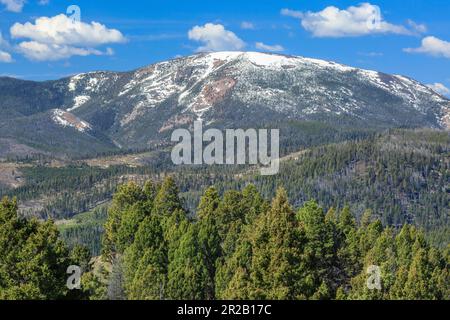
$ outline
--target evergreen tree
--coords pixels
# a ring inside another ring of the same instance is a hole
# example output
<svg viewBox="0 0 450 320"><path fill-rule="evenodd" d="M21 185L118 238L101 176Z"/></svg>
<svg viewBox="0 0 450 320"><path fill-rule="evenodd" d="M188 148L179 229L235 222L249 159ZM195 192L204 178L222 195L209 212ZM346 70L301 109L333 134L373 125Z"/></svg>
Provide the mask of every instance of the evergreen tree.
<svg viewBox="0 0 450 320"><path fill-rule="evenodd" d="M201 198L197 213L198 215L198 239L202 261L202 262L206 269L206 281L204 284L205 298L210 299L215 299L215 281L217 262L222 253L221 246L221 241L219 233L219 225L218 208L220 203L220 199L217 190L214 188L208 188L205 192L204 196Z"/></svg>
<svg viewBox="0 0 450 320"><path fill-rule="evenodd" d="M299 235L298 223L295 214L288 201L286 193L284 189L279 189L272 203L270 210L259 218L255 227L253 241L253 254L250 278L251 278L250 298L255 299L295 299L300 297L301 293L298 289L298 284L301 279L301 274L299 268L301 261L301 256L300 252L302 245Z"/></svg>
<svg viewBox="0 0 450 320"><path fill-rule="evenodd" d="M152 212L157 215L164 216L169 216L176 210L183 210L182 203L179 197L179 190L173 178L170 176L164 180L155 197L154 201L153 210Z"/></svg>
<svg viewBox="0 0 450 320"><path fill-rule="evenodd" d="M163 231L159 217L151 215L144 219L137 232L135 240L131 246L127 248L124 254L124 260L125 290L129 298L134 299L165 299L165 291L167 271L167 244L164 238Z"/></svg>
<svg viewBox="0 0 450 320"><path fill-rule="evenodd" d="M63 299L67 294L66 280L67 276L66 271L72 262L68 250L59 238L59 234L52 220L42 223L35 220L28 220L18 217L17 210L17 202L4 198L0 203L0 299Z"/></svg>
<svg viewBox="0 0 450 320"><path fill-rule="evenodd" d="M433 299L434 297L432 293L434 290L430 286L431 272L429 264L427 260L427 252L425 248L419 248L414 254L408 274L405 285L405 289L404 293L406 299L411 300L424 300Z"/></svg>
<svg viewBox="0 0 450 320"><path fill-rule="evenodd" d="M304 204L304 206L299 210L297 215L304 244L301 249L302 255L302 260L300 265L303 273L301 282L299 283L302 294L306 297L323 298L329 298L330 291L335 275L333 272L333 267L336 263L334 254L335 244L335 240L333 226L326 222L325 215L322 208L313 200Z"/></svg>
<svg viewBox="0 0 450 320"><path fill-rule="evenodd" d="M185 232L179 241L179 246L175 251L172 259L169 264L168 268L167 297L171 299L194 300L210 298L214 297L213 292L210 292L210 280L208 272L197 238L196 225L190 224Z"/></svg>
<svg viewBox="0 0 450 320"><path fill-rule="evenodd" d="M105 224L105 232L102 242L103 246L102 251L105 260L112 262L115 254L118 253L123 253L124 246L130 242L125 236L125 232L130 237L131 235L128 229L132 228L128 224L134 225L133 222L142 218L140 214L134 214L137 207L138 209L144 200L145 202L145 196L141 188L131 181L130 183L119 186L117 191L113 198L112 205L108 212L108 218ZM128 220L124 223L124 226L119 236L119 229L122 225L123 217L127 211ZM134 210L130 208L134 206ZM134 230L135 233L138 230ZM119 237L121 237L120 242Z"/></svg>
<svg viewBox="0 0 450 320"><path fill-rule="evenodd" d="M259 216L261 214L265 212L270 208L270 204L266 202L258 191L255 185L249 183L242 191L242 196L241 205L243 209L244 215L245 224L248 225L252 224Z"/></svg>

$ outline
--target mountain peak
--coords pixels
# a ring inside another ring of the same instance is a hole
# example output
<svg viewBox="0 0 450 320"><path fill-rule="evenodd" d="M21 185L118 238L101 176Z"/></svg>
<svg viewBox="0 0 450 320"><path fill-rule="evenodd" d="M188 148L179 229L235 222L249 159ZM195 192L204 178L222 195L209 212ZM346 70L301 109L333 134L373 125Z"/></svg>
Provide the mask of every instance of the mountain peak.
<svg viewBox="0 0 450 320"><path fill-rule="evenodd" d="M95 141L100 145L119 145L136 148L143 148L163 141L170 130L182 126L189 126L197 119L202 119L207 124L219 127L245 128L271 125L280 126L284 123L308 121L322 122L331 127L338 126L378 129L401 127L427 127L441 129L450 129L450 101L441 96L428 87L408 77L355 68L330 61L268 53L250 52L216 52L198 54L155 64L129 72L90 72L55 81L39 82L25 82L2 78L0 82L0 96L5 117L0 122L0 132L9 137L19 130L8 123L12 118L24 128L41 126L53 130L51 134L41 130L33 131L46 133L44 140L64 139L65 135L74 135L74 128L78 131L75 139L85 139L86 145L91 145ZM29 137L33 145L42 139L34 135Z"/></svg>
<svg viewBox="0 0 450 320"><path fill-rule="evenodd" d="M407 77L356 68L330 61L271 53L231 51L220 52L202 53L154 64L129 73L121 74L100 72L83 74L72 77L68 84L69 91L73 93L72 102L66 107L68 111L82 110L96 101L95 96L108 96L110 101L127 101L120 111L120 127L126 127L154 109L162 110L164 104L175 102L180 110L173 117L185 119L189 113L192 117L214 121L218 120L214 110L217 106L225 104L232 110L234 105L244 106L248 109L273 112L298 119L337 117L352 117L366 122L372 117L380 121L414 126L418 119L424 118L435 123L434 127L448 128L449 101L434 92L428 87ZM414 121L411 122L410 112L405 109L414 110ZM173 120L169 119L160 128L166 128ZM110 104L103 98L100 104ZM404 119L398 118L405 111Z"/></svg>
<svg viewBox="0 0 450 320"><path fill-rule="evenodd" d="M286 67L309 63L319 66L338 69L342 71L349 71L356 70L356 68L351 67L335 62L317 59L274 53L263 52L243 51L220 51L218 52L210 52L200 53L185 57L177 58L183 60L196 60L215 61L215 60L227 62L235 61L239 60L252 63L257 66L264 67Z"/></svg>

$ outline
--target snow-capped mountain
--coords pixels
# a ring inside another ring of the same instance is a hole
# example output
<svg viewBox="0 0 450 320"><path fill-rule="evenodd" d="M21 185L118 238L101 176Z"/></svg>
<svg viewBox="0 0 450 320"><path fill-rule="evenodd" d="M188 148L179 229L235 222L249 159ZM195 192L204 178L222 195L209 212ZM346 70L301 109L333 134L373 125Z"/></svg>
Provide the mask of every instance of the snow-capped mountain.
<svg viewBox="0 0 450 320"><path fill-rule="evenodd" d="M119 147L146 147L164 140L173 128L190 125L195 119L201 119L208 125L222 127L255 127L289 121L319 121L332 125L348 126L365 128L416 127L429 127L450 130L450 101L419 82L404 76L387 74L345 66L337 63L307 58L251 52L218 52L200 54L159 63L130 72L121 73L109 72L90 72L55 81L37 83L5 78L0 79L0 109L8 113L5 118L23 122L39 120L56 132L58 127L65 131L72 130L73 136L63 135L65 139L93 139ZM17 138L6 131L9 121L0 121L0 138ZM26 142L30 138L26 134L21 140Z"/></svg>

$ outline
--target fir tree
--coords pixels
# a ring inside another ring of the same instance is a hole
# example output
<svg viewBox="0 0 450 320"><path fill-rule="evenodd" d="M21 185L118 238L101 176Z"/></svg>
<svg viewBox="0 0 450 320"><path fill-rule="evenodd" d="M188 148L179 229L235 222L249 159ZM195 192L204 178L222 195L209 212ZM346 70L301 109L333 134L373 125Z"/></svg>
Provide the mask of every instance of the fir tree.
<svg viewBox="0 0 450 320"><path fill-rule="evenodd" d="M72 262L67 248L59 238L59 234L52 220L42 223L34 219L28 220L18 217L17 210L17 202L4 198L0 203L0 299L63 299L67 294L66 280L67 276L66 271Z"/></svg>
<svg viewBox="0 0 450 320"><path fill-rule="evenodd" d="M286 193L284 189L279 189L272 203L270 210L259 218L257 222L253 239L253 253L251 271L251 281L250 298L257 299L295 299L300 297L300 293L298 289L298 284L301 279L301 274L299 269L299 265L301 260L300 249L302 245L299 238L299 231L296 216L288 201Z"/></svg>

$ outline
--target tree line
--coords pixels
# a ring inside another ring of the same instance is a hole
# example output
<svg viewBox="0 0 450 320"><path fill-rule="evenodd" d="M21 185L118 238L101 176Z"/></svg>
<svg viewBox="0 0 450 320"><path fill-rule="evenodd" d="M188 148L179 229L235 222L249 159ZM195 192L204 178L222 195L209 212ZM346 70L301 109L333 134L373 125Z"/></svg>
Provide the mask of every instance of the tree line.
<svg viewBox="0 0 450 320"><path fill-rule="evenodd" d="M183 207L175 181L169 177L160 186L148 181L143 188L132 183L122 186L115 195L105 228L103 243L103 258L114 266L108 292L116 294L115 299L449 299L450 293L448 268L449 260L449 248L442 250L429 245L422 232L407 223L399 230L384 226L368 209L357 223L348 206L337 212L332 208L325 212L314 200L305 203L296 211L290 205L285 189L279 189L270 203L265 200L253 185L249 185L241 191L229 190L221 197L215 188L208 188L203 194L195 216L190 215ZM372 265L380 267L381 290L370 290L367 285L367 268Z"/></svg>
<svg viewBox="0 0 450 320"><path fill-rule="evenodd" d="M142 187L133 182L120 186L114 196L104 228L101 259L93 259L86 248L77 245L71 249L60 239L57 229L52 221L40 222L34 219L28 220L17 216L17 201L5 199L0 203L0 299L290 299L448 299L450 295L449 275L450 247L442 249L431 246L419 229L408 223L399 229L384 226L370 210L366 210L360 219L356 220L349 207L325 210L314 201L305 202L296 210L289 202L286 190L280 188L269 203L251 183L241 190L229 190L221 194L213 187L205 189L195 215L186 210L174 178L168 177L161 183L148 182ZM68 265L82 266L81 290L69 290L66 285ZM367 269L376 265L380 272L380 290L367 287ZM93 266L101 260L100 269Z"/></svg>

